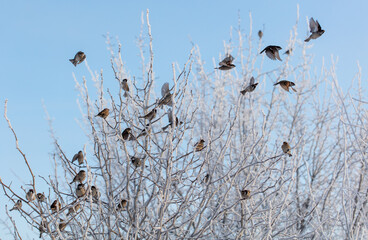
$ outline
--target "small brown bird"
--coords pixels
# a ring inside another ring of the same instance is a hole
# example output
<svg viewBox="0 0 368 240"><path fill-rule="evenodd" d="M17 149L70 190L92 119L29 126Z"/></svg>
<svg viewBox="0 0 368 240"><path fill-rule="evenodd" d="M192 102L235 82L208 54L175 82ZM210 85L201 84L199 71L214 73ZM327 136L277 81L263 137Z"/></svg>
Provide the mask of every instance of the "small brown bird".
<svg viewBox="0 0 368 240"><path fill-rule="evenodd" d="M239 92L243 95L245 95L246 92L253 92L255 90L257 85L258 85L258 83L254 83L255 80L254 77L251 77L249 85L243 90Z"/></svg>
<svg viewBox="0 0 368 240"><path fill-rule="evenodd" d="M202 183L208 184L210 181L210 175L208 172L202 180Z"/></svg>
<svg viewBox="0 0 368 240"><path fill-rule="evenodd" d="M291 48L289 49L288 50L283 53L289 55L292 53L293 49Z"/></svg>
<svg viewBox="0 0 368 240"><path fill-rule="evenodd" d="M146 126L140 133L137 137L137 139L140 137L145 136L146 136L146 135L151 133L151 128L150 124L147 124Z"/></svg>
<svg viewBox="0 0 368 240"><path fill-rule="evenodd" d="M162 85L161 92L162 97L159 101L157 106L162 108L163 105L172 106L173 100L173 94L170 93L169 82L168 84L167 82Z"/></svg>
<svg viewBox="0 0 368 240"><path fill-rule="evenodd" d="M74 155L72 159L72 163L76 160L78 160L78 164L81 165L83 164L84 160L84 156L82 151L80 151Z"/></svg>
<svg viewBox="0 0 368 240"><path fill-rule="evenodd" d="M126 97L130 94L128 94L129 92L129 88L128 81L127 79L123 79L121 84L122 86L123 91L124 89L124 97Z"/></svg>
<svg viewBox="0 0 368 240"><path fill-rule="evenodd" d="M293 91L297 92L296 89L293 88L294 85L295 87L295 83L291 82L292 81L290 81L284 80L280 81L274 84L274 86L278 85L279 83L281 87L286 91L290 92L289 89L290 87Z"/></svg>
<svg viewBox="0 0 368 240"><path fill-rule="evenodd" d="M106 108L104 109L95 116L102 117L100 118L106 119L109 114L109 110L110 109Z"/></svg>
<svg viewBox="0 0 368 240"><path fill-rule="evenodd" d="M250 198L250 190L241 190L240 193L241 193L241 197L242 199L240 200L245 200Z"/></svg>
<svg viewBox="0 0 368 240"><path fill-rule="evenodd" d="M201 140L194 145L195 149L195 153L196 152L200 151L204 149L204 145L205 141L203 139L199 139Z"/></svg>
<svg viewBox="0 0 368 240"><path fill-rule="evenodd" d="M131 131L132 132L131 128L126 128L122 133L122 138L126 141L130 141L135 139L136 138L132 135Z"/></svg>
<svg viewBox="0 0 368 240"><path fill-rule="evenodd" d="M57 200L56 200L51 204L50 209L52 210L52 214L53 213L60 211L61 207L61 203Z"/></svg>
<svg viewBox="0 0 368 240"><path fill-rule="evenodd" d="M8 211L19 210L22 208L22 201L21 200L17 200L17 201L14 205L12 209L11 209Z"/></svg>
<svg viewBox="0 0 368 240"><path fill-rule="evenodd" d="M154 119L156 115L157 111L157 110L155 107L154 109L150 111L150 112L143 116L138 117L140 118L144 118L150 121Z"/></svg>
<svg viewBox="0 0 368 240"><path fill-rule="evenodd" d="M73 214L79 210L80 209L80 205L78 202L77 204L73 206L68 209L68 213L66 214L67 216L71 214Z"/></svg>
<svg viewBox="0 0 368 240"><path fill-rule="evenodd" d="M38 228L40 232L40 234L39 238L41 238L43 233L46 232L47 228L47 224L46 220L42 219L42 220L39 225L39 228Z"/></svg>
<svg viewBox="0 0 368 240"><path fill-rule="evenodd" d="M229 70L235 67L236 67L232 62L234 61L234 57L230 54L228 54L219 64L220 67L214 69L225 70Z"/></svg>
<svg viewBox="0 0 368 240"><path fill-rule="evenodd" d="M30 202L36 199L36 197L33 189L31 189L27 192L26 197L26 199Z"/></svg>
<svg viewBox="0 0 368 240"><path fill-rule="evenodd" d="M36 196L38 201L41 202L45 202L46 197L45 196L43 193L37 193L37 195Z"/></svg>
<svg viewBox="0 0 368 240"><path fill-rule="evenodd" d="M91 193L93 198L97 200L98 198L99 200L100 194L100 193L96 187L94 186L92 186L91 189Z"/></svg>
<svg viewBox="0 0 368 240"><path fill-rule="evenodd" d="M60 223L59 223L58 227L60 231L64 231L67 225L67 223L62 219L60 219Z"/></svg>
<svg viewBox="0 0 368 240"><path fill-rule="evenodd" d="M84 184L81 183L80 185L79 183L76 189L76 194L78 198L79 198L85 195L86 191L85 186L84 188Z"/></svg>
<svg viewBox="0 0 368 240"><path fill-rule="evenodd" d="M262 54L264 52L266 52L266 54L270 59L274 60L278 59L278 60L282 61L279 55L279 50L283 49L279 46L269 45L271 46L268 46L259 53Z"/></svg>
<svg viewBox="0 0 368 240"><path fill-rule="evenodd" d="M311 17L309 22L309 26L311 34L306 40L305 38L305 42L309 42L312 39L316 39L320 37L325 31L324 29L323 31L318 21L313 19L313 17Z"/></svg>
<svg viewBox="0 0 368 240"><path fill-rule="evenodd" d="M75 59L69 59L70 63L71 61L73 65L76 66L81 63L86 59L86 56L84 52L80 51L78 52L77 52L74 58Z"/></svg>
<svg viewBox="0 0 368 240"><path fill-rule="evenodd" d="M132 164L137 168L142 166L144 162L145 157L141 158L135 157L136 156L131 156L130 161L131 159Z"/></svg>
<svg viewBox="0 0 368 240"><path fill-rule="evenodd" d="M173 122L173 117L171 109L169 109L167 113L169 124L162 128L163 132L164 131L169 127L173 127L174 121ZM180 123L178 117L175 117L175 126L179 126L180 125L184 123L181 120Z"/></svg>
<svg viewBox="0 0 368 240"><path fill-rule="evenodd" d="M80 170L75 176L73 180L70 184L75 183L73 182L77 182L81 183L85 180L86 176L86 172L84 170Z"/></svg>
<svg viewBox="0 0 368 240"><path fill-rule="evenodd" d="M120 211L124 209L125 207L126 209L127 203L128 201L126 199L122 199L118 205L117 206L116 211Z"/></svg>
<svg viewBox="0 0 368 240"><path fill-rule="evenodd" d="M282 150L284 153L289 155L290 158L292 155L290 149L291 148L289 144L287 142L283 142L283 145L281 146Z"/></svg>
<svg viewBox="0 0 368 240"><path fill-rule="evenodd" d="M260 29L258 32L259 39L260 37L260 40L263 36L263 33Z"/></svg>

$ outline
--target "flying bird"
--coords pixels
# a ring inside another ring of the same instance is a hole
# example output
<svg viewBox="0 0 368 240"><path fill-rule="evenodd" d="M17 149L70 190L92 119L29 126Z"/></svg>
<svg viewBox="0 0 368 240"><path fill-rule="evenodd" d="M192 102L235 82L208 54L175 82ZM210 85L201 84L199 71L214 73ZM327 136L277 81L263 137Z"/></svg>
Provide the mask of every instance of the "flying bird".
<svg viewBox="0 0 368 240"><path fill-rule="evenodd" d="M240 193L241 193L241 197L242 199L240 200L245 200L250 198L250 190L241 190Z"/></svg>
<svg viewBox="0 0 368 240"><path fill-rule="evenodd" d="M11 209L8 211L19 210L22 208L22 201L21 200L17 200L17 201L14 205L12 209Z"/></svg>
<svg viewBox="0 0 368 240"><path fill-rule="evenodd" d="M162 97L159 101L157 106L162 108L163 105L172 106L173 100L173 94L170 93L169 84L167 82L162 85L161 92Z"/></svg>
<svg viewBox="0 0 368 240"><path fill-rule="evenodd" d="M85 180L86 176L86 172L84 170L80 170L75 176L73 180L70 184L75 183L73 182L77 182L81 183Z"/></svg>
<svg viewBox="0 0 368 240"><path fill-rule="evenodd" d="M199 139L201 140L194 145L195 149L195 153L196 152L200 151L204 149L204 144L205 140L201 139Z"/></svg>
<svg viewBox="0 0 368 240"><path fill-rule="evenodd" d="M260 29L258 32L259 39L260 37L260 40L263 36L263 33Z"/></svg>
<svg viewBox="0 0 368 240"><path fill-rule="evenodd" d="M266 52L266 54L270 59L274 60L278 59L278 60L282 61L279 55L279 50L283 49L279 46L275 46L271 45L269 46L268 46L259 53L262 54L264 52Z"/></svg>
<svg viewBox="0 0 368 240"><path fill-rule="evenodd" d="M289 144L287 142L283 142L283 145L281 147L284 153L289 155L290 158L292 155L290 149L291 148Z"/></svg>
<svg viewBox="0 0 368 240"><path fill-rule="evenodd" d="M289 92L289 88L290 88L294 91L297 92L296 89L293 88L294 85L295 87L295 83L291 82L292 81L283 80L281 81L280 81L274 84L274 86L278 85L279 84L284 90Z"/></svg>
<svg viewBox="0 0 368 240"><path fill-rule="evenodd" d="M83 164L84 160L84 156L82 151L80 151L74 155L72 159L72 163L76 160L78 160L78 164L81 165Z"/></svg>
<svg viewBox="0 0 368 240"><path fill-rule="evenodd" d="M251 77L249 85L243 90L239 92L243 95L245 95L246 92L253 92L255 90L257 85L258 85L258 83L254 83L255 80L254 77Z"/></svg>
<svg viewBox="0 0 368 240"><path fill-rule="evenodd" d="M313 19L313 17L311 17L309 22L309 26L311 34L306 40L305 38L305 42L309 42L312 39L316 39L320 37L325 31L324 29L323 31L318 21Z"/></svg>
<svg viewBox="0 0 368 240"><path fill-rule="evenodd" d="M52 214L53 213L60 211L61 207L61 203L57 200L56 200L51 204L50 209L52 210Z"/></svg>
<svg viewBox="0 0 368 240"><path fill-rule="evenodd" d="M235 67L236 66L232 63L234 59L234 57L232 55L228 54L227 57L224 58L219 64L220 67L214 69L225 70L229 70Z"/></svg>
<svg viewBox="0 0 368 240"><path fill-rule="evenodd" d="M143 116L138 117L140 118L144 118L150 121L154 119L156 115L157 111L157 110L155 107L154 109L150 111L150 112Z"/></svg>
<svg viewBox="0 0 368 240"><path fill-rule="evenodd" d="M78 198L79 198L85 195L86 191L85 186L84 188L84 184L81 183L80 185L79 183L76 189L76 194Z"/></svg>
<svg viewBox="0 0 368 240"><path fill-rule="evenodd" d="M95 116L102 117L100 118L106 119L109 114L109 110L110 109L106 108L104 109Z"/></svg>
<svg viewBox="0 0 368 240"><path fill-rule="evenodd" d="M79 52L78 51L73 59L69 59L69 60L74 66L78 66L76 65L79 64L83 62L86 58L86 56L84 52L80 51Z"/></svg>
<svg viewBox="0 0 368 240"><path fill-rule="evenodd" d="M30 189L26 194L26 199L30 202L36 199L36 197L33 189Z"/></svg>

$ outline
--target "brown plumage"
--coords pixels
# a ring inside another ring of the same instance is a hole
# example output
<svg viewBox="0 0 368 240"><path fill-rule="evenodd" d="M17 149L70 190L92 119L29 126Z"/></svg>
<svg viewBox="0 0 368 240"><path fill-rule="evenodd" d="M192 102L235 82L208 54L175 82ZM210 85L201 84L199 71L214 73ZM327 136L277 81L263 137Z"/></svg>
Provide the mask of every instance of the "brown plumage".
<svg viewBox="0 0 368 240"><path fill-rule="evenodd" d="M219 64L220 67L214 69L225 70L229 70L235 67L236 67L232 62L234 61L234 57L230 54L228 54Z"/></svg>
<svg viewBox="0 0 368 240"><path fill-rule="evenodd" d="M260 37L260 40L263 36L263 33L260 29L258 32L259 39Z"/></svg>
<svg viewBox="0 0 368 240"><path fill-rule="evenodd" d="M43 233L47 231L47 223L44 219L40 222L39 227L40 228L38 228L40 232L40 234L39 238L41 238Z"/></svg>
<svg viewBox="0 0 368 240"><path fill-rule="evenodd" d="M80 51L76 53L74 58L73 59L69 59L69 60L74 66L78 66L76 65L79 64L83 62L86 58L86 56L84 52Z"/></svg>
<svg viewBox="0 0 368 240"><path fill-rule="evenodd" d="M203 139L199 139L201 140L194 145L195 149L195 153L196 152L200 151L204 149L204 145L205 141Z"/></svg>
<svg viewBox="0 0 368 240"><path fill-rule="evenodd" d="M291 149L290 145L286 142L283 142L283 145L281 147L284 153L289 155L290 158L292 155L290 149Z"/></svg>
<svg viewBox="0 0 368 240"><path fill-rule="evenodd" d="M126 128L122 133L122 138L126 141L130 141L135 139L131 132L132 132L131 128Z"/></svg>
<svg viewBox="0 0 368 240"><path fill-rule="evenodd" d="M60 231L64 231L67 225L67 223L62 219L60 219L60 223L59 223L58 227Z"/></svg>
<svg viewBox="0 0 368 240"><path fill-rule="evenodd" d="M126 199L122 199L118 205L117 204L116 211L120 211L126 208L127 204L128 201Z"/></svg>
<svg viewBox="0 0 368 240"><path fill-rule="evenodd" d="M37 196L37 200L41 202L45 202L46 197L45 196L43 193L37 193L36 198Z"/></svg>
<svg viewBox="0 0 368 240"><path fill-rule="evenodd" d="M75 183L73 182L77 182L81 183L85 180L86 176L86 172L84 170L80 170L75 176L73 180L70 184Z"/></svg>
<svg viewBox="0 0 368 240"><path fill-rule="evenodd" d="M109 110L110 109L106 108L104 109L95 116L102 117L100 118L106 119L109 114Z"/></svg>
<svg viewBox="0 0 368 240"><path fill-rule="evenodd" d="M83 164L84 160L84 156L82 151L80 151L74 155L72 159L72 163L76 160L78 160L78 164L81 165Z"/></svg>
<svg viewBox="0 0 368 240"><path fill-rule="evenodd" d="M100 195L100 193L96 187L94 186L92 186L91 189L91 193L93 198L95 199L99 199Z"/></svg>
<svg viewBox="0 0 368 240"><path fill-rule="evenodd" d="M279 55L279 50L283 49L279 46L269 45L271 46L268 46L259 53L262 54L264 52L266 52L266 54L270 59L274 60L278 59L278 60L282 61Z"/></svg>
<svg viewBox="0 0 368 240"><path fill-rule="evenodd" d="M85 185L81 183L80 185L79 183L76 189L76 194L78 198L84 196L86 192L86 190L84 186Z"/></svg>
<svg viewBox="0 0 368 240"><path fill-rule="evenodd" d="M326 31L322 29L318 21L313 19L313 17L311 17L309 22L309 26L311 34L306 40L305 38L305 42L309 42L312 39L316 39L320 37Z"/></svg>
<svg viewBox="0 0 368 240"><path fill-rule="evenodd" d="M251 77L249 85L243 90L239 92L243 95L247 92L253 92L256 88L258 84L259 83L254 83L255 79L254 81L254 77Z"/></svg>
<svg viewBox="0 0 368 240"><path fill-rule="evenodd" d="M19 210L22 208L22 202L20 199L18 200L17 201L14 205L13 208L8 211Z"/></svg>
<svg viewBox="0 0 368 240"><path fill-rule="evenodd" d="M245 200L250 198L250 190L242 190L240 191L242 200Z"/></svg>
<svg viewBox="0 0 368 240"><path fill-rule="evenodd" d="M144 162L144 159L146 158L140 158L133 156L132 155L130 159L132 164L137 168L142 166Z"/></svg>
<svg viewBox="0 0 368 240"><path fill-rule="evenodd" d="M122 82L122 87L124 91L129 92L129 87L127 82L128 80L127 79L123 79Z"/></svg>
<svg viewBox="0 0 368 240"><path fill-rule="evenodd" d="M156 115L157 111L157 110L155 107L154 109L150 111L150 112L143 116L138 117L140 118L144 118L150 121L154 119Z"/></svg>
<svg viewBox="0 0 368 240"><path fill-rule="evenodd" d="M61 207L61 203L57 200L56 200L51 204L50 209L52 210L52 214L53 213L60 211Z"/></svg>
<svg viewBox="0 0 368 240"><path fill-rule="evenodd" d="M297 92L296 89L293 88L294 85L295 87L295 83L291 82L292 81L283 80L281 81L280 81L274 84L274 86L278 85L278 84L286 91L290 92L289 89L290 87L293 91Z"/></svg>
<svg viewBox="0 0 368 240"><path fill-rule="evenodd" d="M80 208L80 203L77 203L77 204L73 206L68 209L68 213L66 214L67 216L71 214L73 214L79 210Z"/></svg>
<svg viewBox="0 0 368 240"><path fill-rule="evenodd" d="M162 97L159 101L157 106L162 108L163 105L172 106L173 100L173 95L174 94L170 93L169 82L168 84L167 82L162 85L161 92Z"/></svg>
<svg viewBox="0 0 368 240"><path fill-rule="evenodd" d="M26 197L26 199L30 202L36 199L36 197L33 189L31 189L27 192Z"/></svg>

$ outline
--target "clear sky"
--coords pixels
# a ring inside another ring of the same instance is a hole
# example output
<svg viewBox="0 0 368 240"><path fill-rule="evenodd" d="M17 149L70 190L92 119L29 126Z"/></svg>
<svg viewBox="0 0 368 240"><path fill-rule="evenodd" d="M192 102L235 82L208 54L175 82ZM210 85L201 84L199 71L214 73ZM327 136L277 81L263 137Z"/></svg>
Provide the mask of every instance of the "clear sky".
<svg viewBox="0 0 368 240"><path fill-rule="evenodd" d="M172 79L171 63L177 62L181 65L186 61L191 49L191 41L199 46L208 71L213 68L213 58L217 59L220 53L224 54L223 43L229 39L230 26L237 27L240 15L244 31L249 32L249 13L252 13L254 34L264 28L264 44L285 46L291 29L295 23L297 4L300 8L299 38L304 39L307 33L306 17L315 17L327 32L317 41L310 41L314 46L310 51L315 57L315 67L324 59L329 64L332 55L340 57L337 67L339 83L343 86L348 86L357 69L356 64L358 60L363 70L363 79L366 80L368 34L366 29L368 2L363 0L357 1L330 0L326 1L297 1L293 0L277 1L272 0L258 1L216 1L212 0L162 1L49 1L9 1L1 0L0 5L0 27L1 31L0 48L0 107L1 111L0 126L0 145L1 161L0 176L6 184L13 180L15 186L29 182L31 179L21 157L16 151L13 137L3 117L4 100L8 99L8 115L18 135L20 146L27 156L36 174L46 176L50 174L51 166L50 154L53 148L43 107L43 102L54 122L54 128L60 142L70 157L87 143L83 132L76 121L81 119L77 103L78 95L72 73L81 81L82 76L90 77L84 63L75 68L68 60L79 50L86 52L88 64L94 72L104 69L105 81L116 87L116 82L111 75L110 58L104 36L109 33L112 38L118 37L122 44L123 58L133 76L141 77L141 67L138 48L136 44L141 28L141 14L150 8L150 19L154 41L153 46L155 55L154 66L155 74L159 81L167 81ZM0 217L4 216L4 205L9 203L0 192ZM0 238L4 236L4 229L0 225Z"/></svg>

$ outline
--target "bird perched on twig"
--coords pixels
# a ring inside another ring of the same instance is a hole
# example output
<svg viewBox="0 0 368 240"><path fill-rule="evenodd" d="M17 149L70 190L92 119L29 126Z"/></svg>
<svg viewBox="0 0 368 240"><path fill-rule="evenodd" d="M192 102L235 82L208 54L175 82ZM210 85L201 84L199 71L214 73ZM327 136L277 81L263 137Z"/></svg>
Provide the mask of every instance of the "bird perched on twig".
<svg viewBox="0 0 368 240"><path fill-rule="evenodd" d="M45 202L46 197L45 196L43 193L37 193L37 195L36 196L38 201L41 202Z"/></svg>
<svg viewBox="0 0 368 240"><path fill-rule="evenodd" d="M78 184L78 185L76 189L76 194L78 198L84 196L86 192L86 190L83 183L82 183Z"/></svg>
<svg viewBox="0 0 368 240"><path fill-rule="evenodd" d="M26 194L26 199L30 202L36 199L36 197L33 189L30 189Z"/></svg>
<svg viewBox="0 0 368 240"><path fill-rule="evenodd" d="M260 37L260 40L263 36L263 33L260 29L258 32L259 39Z"/></svg>
<svg viewBox="0 0 368 240"><path fill-rule="evenodd" d="M195 149L195 153L196 152L200 151L204 149L204 145L205 141L206 140L200 139L201 140L194 145Z"/></svg>
<svg viewBox="0 0 368 240"><path fill-rule="evenodd" d="M80 203L77 203L77 204L73 206L68 209L68 213L66 214L67 216L71 214L73 214L79 210L80 208Z"/></svg>
<svg viewBox="0 0 368 240"><path fill-rule="evenodd" d="M266 52L266 54L270 59L274 60L278 59L278 60L282 61L279 55L279 50L283 49L279 46L269 45L271 46L268 46L259 53L262 54L264 52Z"/></svg>
<svg viewBox="0 0 368 240"><path fill-rule="evenodd" d="M91 193L93 198L97 200L98 198L99 200L100 194L100 193L96 187L95 186L91 186Z"/></svg>
<svg viewBox="0 0 368 240"><path fill-rule="evenodd" d="M163 105L172 106L173 100L173 94L170 93L169 82L168 84L167 82L162 85L161 92L162 97L159 101L157 106L162 108Z"/></svg>
<svg viewBox="0 0 368 240"><path fill-rule="evenodd" d="M19 210L22 208L22 202L20 199L18 200L17 201L14 205L13 208L8 211Z"/></svg>
<svg viewBox="0 0 368 240"><path fill-rule="evenodd" d="M84 52L80 51L79 51L74 55L76 56L72 59L69 59L69 60L74 66L78 66L76 65L79 64L83 62L86 58L86 56Z"/></svg>
<svg viewBox="0 0 368 240"><path fill-rule="evenodd" d="M127 79L123 79L121 83L122 87L122 88L124 91L124 97L127 97L129 92L129 88L128 81Z"/></svg>
<svg viewBox="0 0 368 240"><path fill-rule="evenodd" d="M240 200L245 200L250 198L250 190L241 190L240 193L241 193L241 197L242 199Z"/></svg>
<svg viewBox="0 0 368 240"><path fill-rule="evenodd" d="M157 111L157 110L155 107L154 109L150 111L150 112L143 116L138 117L140 118L144 118L150 121L151 121L155 118Z"/></svg>
<svg viewBox="0 0 368 240"><path fill-rule="evenodd" d="M134 140L136 138L132 135L131 131L132 132L131 128L127 128L122 132L122 136L123 140L128 141Z"/></svg>
<svg viewBox="0 0 368 240"><path fill-rule="evenodd" d="M173 122L173 117L171 109L169 109L167 113L169 124L162 128L163 132L164 131L169 127L173 127L174 121ZM179 126L180 125L184 123L181 120L180 123L178 117L175 116L175 126Z"/></svg>
<svg viewBox="0 0 368 240"><path fill-rule="evenodd" d="M252 92L257 88L255 87L259 84L258 83L254 83L255 80L254 77L251 77L249 85L243 90L239 92L243 95L247 92Z"/></svg>
<svg viewBox="0 0 368 240"><path fill-rule="evenodd" d="M46 232L47 228L47 222L43 219L42 219L39 225L39 228L38 228L40 232L40 234L39 238L41 238L43 233Z"/></svg>
<svg viewBox="0 0 368 240"><path fill-rule="evenodd" d="M73 181L69 184L75 183L73 182L77 182L81 183L85 180L86 176L86 172L84 170L80 170L75 176L73 179Z"/></svg>
<svg viewBox="0 0 368 240"><path fill-rule="evenodd" d="M219 64L220 67L214 69L225 70L229 70L235 67L237 67L232 63L234 59L234 57L230 54L228 54Z"/></svg>
<svg viewBox="0 0 368 240"><path fill-rule="evenodd" d="M208 172L202 180L202 183L207 184L210 182L210 175Z"/></svg>
<svg viewBox="0 0 368 240"><path fill-rule="evenodd" d="M146 126L140 133L136 138L138 139L139 137L146 136L146 135L151 133L151 128L150 124L147 124Z"/></svg>
<svg viewBox="0 0 368 240"><path fill-rule="evenodd" d="M120 211L124 209L125 207L126 209L127 203L128 201L126 199L122 199L118 205L117 204L116 211Z"/></svg>
<svg viewBox="0 0 368 240"><path fill-rule="evenodd" d="M313 17L311 17L309 22L309 26L311 34L306 40L305 38L305 42L309 42L312 39L316 39L320 37L325 31L324 29L323 31L318 21L313 19Z"/></svg>
<svg viewBox="0 0 368 240"><path fill-rule="evenodd" d="M136 156L131 156L130 161L131 159L132 164L137 168L142 166L144 163L144 161L145 157L141 158L135 157Z"/></svg>
<svg viewBox="0 0 368 240"><path fill-rule="evenodd" d="M57 200L56 200L51 204L50 209L52 210L52 214L53 213L60 211L61 207L61 203Z"/></svg>
<svg viewBox="0 0 368 240"><path fill-rule="evenodd" d="M95 116L102 117L100 118L106 119L109 114L109 110L110 109L106 108L104 109Z"/></svg>
<svg viewBox="0 0 368 240"><path fill-rule="evenodd" d="M286 142L283 142L283 145L281 146L282 150L284 153L289 155L290 158L292 155L290 149L291 149L290 145Z"/></svg>
<svg viewBox="0 0 368 240"><path fill-rule="evenodd" d="M59 223L58 227L60 231L64 231L67 225L67 223L62 219L60 219L60 223Z"/></svg>
<svg viewBox="0 0 368 240"><path fill-rule="evenodd" d="M292 81L283 80L281 81L280 81L274 84L274 86L278 85L278 84L286 91L290 92L289 89L290 87L293 91L297 92L296 89L293 88L294 85L295 87L295 83L291 82Z"/></svg>
<svg viewBox="0 0 368 240"><path fill-rule="evenodd" d="M82 151L80 151L74 155L72 159L72 163L76 160L78 160L78 164L81 165L83 164L84 160L84 156Z"/></svg>

